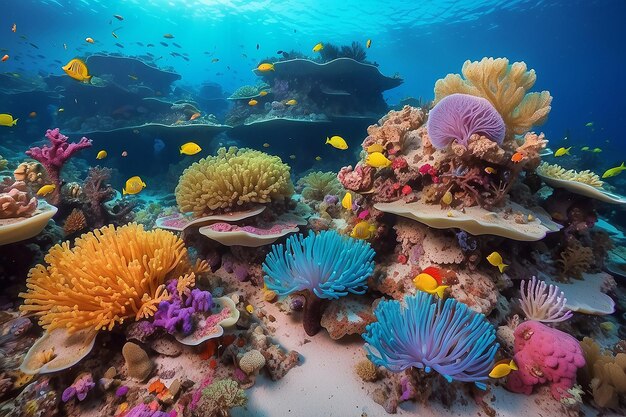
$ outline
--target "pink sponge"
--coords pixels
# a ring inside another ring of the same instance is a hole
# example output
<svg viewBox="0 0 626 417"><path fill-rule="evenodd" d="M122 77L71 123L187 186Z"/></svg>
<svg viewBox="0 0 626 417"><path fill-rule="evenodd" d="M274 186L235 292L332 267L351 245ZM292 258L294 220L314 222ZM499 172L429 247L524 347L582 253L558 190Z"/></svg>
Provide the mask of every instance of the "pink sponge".
<svg viewBox="0 0 626 417"><path fill-rule="evenodd" d="M577 369L585 366L585 360L578 341L573 337L561 331L549 327L537 321L526 321L518 326L515 330L514 358L519 370L510 374L507 383L507 388L514 392L530 395L534 385L542 383L550 383L551 392L554 398L558 400L571 395L566 391L573 387L576 381Z"/></svg>

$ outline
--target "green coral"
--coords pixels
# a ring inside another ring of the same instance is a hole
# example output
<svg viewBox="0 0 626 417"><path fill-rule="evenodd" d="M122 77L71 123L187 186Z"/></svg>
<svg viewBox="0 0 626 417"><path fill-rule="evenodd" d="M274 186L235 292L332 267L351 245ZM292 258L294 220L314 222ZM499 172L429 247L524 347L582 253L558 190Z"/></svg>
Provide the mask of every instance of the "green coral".
<svg viewBox="0 0 626 417"><path fill-rule="evenodd" d="M225 379L216 381L203 390L202 399L196 410L194 410L194 415L201 416L229 416L232 408L245 406L247 403L247 398L244 390L240 388L237 382L231 379Z"/></svg>
<svg viewBox="0 0 626 417"><path fill-rule="evenodd" d="M246 99L256 97L259 95L262 90L267 90L270 86L265 83L260 83L255 86L249 85L245 85L238 88L228 99Z"/></svg>
<svg viewBox="0 0 626 417"><path fill-rule="evenodd" d="M326 195L330 195L341 196L345 190L337 178L336 174L332 172L326 172L316 171L308 174L300 179L297 184L301 192L302 197L306 200L322 201Z"/></svg>

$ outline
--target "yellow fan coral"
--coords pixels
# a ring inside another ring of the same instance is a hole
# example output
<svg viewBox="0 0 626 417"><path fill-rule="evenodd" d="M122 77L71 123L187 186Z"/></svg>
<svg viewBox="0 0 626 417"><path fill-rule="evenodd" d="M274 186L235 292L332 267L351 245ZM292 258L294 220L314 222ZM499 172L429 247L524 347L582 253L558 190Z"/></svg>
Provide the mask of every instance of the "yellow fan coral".
<svg viewBox="0 0 626 417"><path fill-rule="evenodd" d="M216 156L209 156L193 164L184 171L175 190L177 202L181 212L192 212L198 217L217 213L233 211L254 203L268 203L274 200L290 197L293 193L293 185L290 178L290 168L277 157L253 149L219 148Z"/></svg>
<svg viewBox="0 0 626 417"><path fill-rule="evenodd" d="M193 267L187 258L187 251L182 240L170 232L162 230L145 231L142 225L130 224L118 228L106 226L77 238L74 247L67 241L50 249L44 260L49 266L40 264L32 268L27 279L27 292L19 294L26 301L19 309L24 312L32 312L40 316L39 323L48 331L58 328L66 328L71 332L83 329L111 329L128 318L139 319L153 315L160 301L169 297L164 285L167 280L186 274L193 275L209 269L205 261L198 262ZM193 285L194 280L184 279L188 285Z"/></svg>
<svg viewBox="0 0 626 417"><path fill-rule="evenodd" d="M482 97L490 101L503 118L507 128L507 135L511 137L516 134L523 134L532 128L545 122L551 107L552 98L548 90L540 93L526 93L534 84L536 80L535 70L528 70L525 62L516 62L509 66L509 61L505 58L484 58L480 61L465 61L462 70L463 78L458 74L449 74L443 79L438 80L435 85L435 103L450 94L461 93Z"/></svg>

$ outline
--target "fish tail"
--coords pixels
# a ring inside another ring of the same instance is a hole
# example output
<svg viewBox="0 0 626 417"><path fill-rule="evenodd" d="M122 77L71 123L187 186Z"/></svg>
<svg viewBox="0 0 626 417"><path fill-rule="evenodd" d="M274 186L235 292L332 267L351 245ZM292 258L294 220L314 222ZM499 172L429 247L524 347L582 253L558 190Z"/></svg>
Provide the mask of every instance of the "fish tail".
<svg viewBox="0 0 626 417"><path fill-rule="evenodd" d="M623 161L620 166L620 168L626 169L625 163Z"/></svg>
<svg viewBox="0 0 626 417"><path fill-rule="evenodd" d="M500 273L503 273L504 271L509 265L502 263L501 262L498 266Z"/></svg>
<svg viewBox="0 0 626 417"><path fill-rule="evenodd" d="M440 285L436 290L436 292L439 298L442 299L444 298L445 291L448 286L446 286Z"/></svg>
<svg viewBox="0 0 626 417"><path fill-rule="evenodd" d="M128 191L127 193L126 188L124 188L122 192L123 196L124 195L128 194Z"/></svg>
<svg viewBox="0 0 626 417"><path fill-rule="evenodd" d="M325 144L326 144L330 143L330 139L327 137Z"/></svg>
<svg viewBox="0 0 626 417"><path fill-rule="evenodd" d="M509 364L510 369L516 371L518 370L518 366L517 365L514 361L513 359L512 359Z"/></svg>
<svg viewBox="0 0 626 417"><path fill-rule="evenodd" d="M12 125L15 126L16 125L18 120L19 120L19 118L15 118L17 119L14 119Z"/></svg>

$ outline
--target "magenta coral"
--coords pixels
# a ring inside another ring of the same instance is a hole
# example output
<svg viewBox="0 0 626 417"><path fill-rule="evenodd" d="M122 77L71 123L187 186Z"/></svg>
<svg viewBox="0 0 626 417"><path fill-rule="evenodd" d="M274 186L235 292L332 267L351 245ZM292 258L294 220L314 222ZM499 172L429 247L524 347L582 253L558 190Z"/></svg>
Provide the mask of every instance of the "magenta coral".
<svg viewBox="0 0 626 417"><path fill-rule="evenodd" d="M431 142L436 149L443 149L455 140L460 144L466 146L471 135L477 133L485 136L499 144L503 141L505 134L505 125L501 116L488 100L483 98L465 94L452 94L442 99L429 113L427 127Z"/></svg>
<svg viewBox="0 0 626 417"><path fill-rule="evenodd" d="M56 187L50 197L52 204L58 204L60 197L60 189L61 185L60 178L60 173L63 166L67 160L80 150L92 146L92 141L83 136L78 143L68 143L68 137L60 133L59 128L46 131L45 137L50 141L51 146L37 147L33 147L26 151L27 155L41 163L45 167L50 179L55 183Z"/></svg>
<svg viewBox="0 0 626 417"><path fill-rule="evenodd" d="M519 325L515 330L514 359L518 366L519 370L511 373L508 378L507 387L511 391L528 395L532 392L534 385L549 383L552 396L558 400L571 396L567 391L575 385L577 370L585 365L585 360L579 342L573 337L561 331L549 327L537 321L528 321Z"/></svg>

